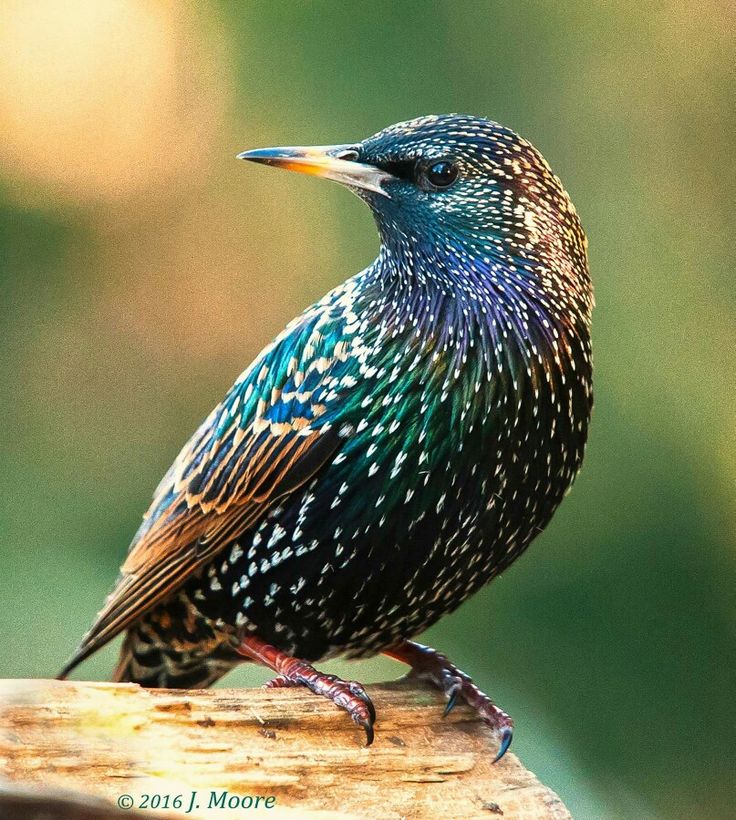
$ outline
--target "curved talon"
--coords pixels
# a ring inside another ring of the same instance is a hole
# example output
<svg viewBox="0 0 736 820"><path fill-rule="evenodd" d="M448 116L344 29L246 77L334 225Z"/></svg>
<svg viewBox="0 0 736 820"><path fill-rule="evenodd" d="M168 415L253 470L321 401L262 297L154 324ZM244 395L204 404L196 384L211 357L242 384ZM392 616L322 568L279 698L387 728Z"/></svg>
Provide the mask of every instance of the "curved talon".
<svg viewBox="0 0 736 820"><path fill-rule="evenodd" d="M493 761L494 764L499 761L504 756L511 744L513 736L513 731L510 727L506 727L502 732L499 750Z"/></svg>
<svg viewBox="0 0 736 820"><path fill-rule="evenodd" d="M462 683L458 683L447 692L448 698L442 717L446 717L452 710L456 706L458 697L462 689Z"/></svg>
<svg viewBox="0 0 736 820"><path fill-rule="evenodd" d="M374 742L374 737L373 720L362 719L354 718L355 722L365 730L366 736L366 747L369 747Z"/></svg>

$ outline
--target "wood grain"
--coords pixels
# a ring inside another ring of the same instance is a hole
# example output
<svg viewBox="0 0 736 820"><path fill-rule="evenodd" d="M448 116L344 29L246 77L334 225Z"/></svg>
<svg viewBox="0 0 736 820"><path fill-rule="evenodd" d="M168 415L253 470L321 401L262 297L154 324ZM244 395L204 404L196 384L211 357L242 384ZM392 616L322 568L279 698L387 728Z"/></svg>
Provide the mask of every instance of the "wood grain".
<svg viewBox="0 0 736 820"><path fill-rule="evenodd" d="M368 687L378 713L375 744L365 749L363 732L331 704L302 689L148 690L133 684L86 683L39 680L0 681L0 763L6 791L0 785L0 817L3 795L11 795L15 783L45 799L42 789L65 789L92 798L107 798L113 807L121 794L131 795L137 808L144 795L182 795L182 807L178 813L163 805L141 812L147 817L231 818L252 816L330 818L535 818L570 818L562 802L510 753L498 764L492 764L495 744L485 726L463 705L442 720L443 701L439 694L407 680ZM261 796L261 807L229 809L218 806L223 790L230 796ZM199 809L184 814L194 790ZM268 796L275 798L270 809L262 804Z"/></svg>

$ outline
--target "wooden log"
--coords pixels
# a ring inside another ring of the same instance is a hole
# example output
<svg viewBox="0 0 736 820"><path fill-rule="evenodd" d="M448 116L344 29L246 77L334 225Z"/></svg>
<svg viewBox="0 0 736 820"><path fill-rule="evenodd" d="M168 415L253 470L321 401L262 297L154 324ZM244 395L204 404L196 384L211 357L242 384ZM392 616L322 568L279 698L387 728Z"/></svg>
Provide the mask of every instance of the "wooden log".
<svg viewBox="0 0 736 820"><path fill-rule="evenodd" d="M78 793L80 801L104 797L111 809L108 816L99 809L97 817L121 817L116 805L153 817L226 818L253 816L327 818L522 818L530 820L571 817L557 795L541 784L511 753L494 765L495 744L488 729L462 704L443 720L441 695L411 680L368 687L378 714L375 744L366 749L363 732L332 704L302 689L147 690L131 684L23 680L0 682L0 764L6 787L0 786L0 816L35 816L3 812L3 801L34 795L40 800L75 800L69 791ZM43 790L67 790L67 795L49 794Z"/></svg>

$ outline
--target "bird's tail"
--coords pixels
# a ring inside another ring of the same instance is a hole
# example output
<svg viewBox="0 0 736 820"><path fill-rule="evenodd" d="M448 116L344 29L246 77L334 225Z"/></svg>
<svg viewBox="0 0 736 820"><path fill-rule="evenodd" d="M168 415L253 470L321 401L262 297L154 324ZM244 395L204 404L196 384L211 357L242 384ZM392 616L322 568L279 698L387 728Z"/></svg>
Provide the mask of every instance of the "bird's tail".
<svg viewBox="0 0 736 820"><path fill-rule="evenodd" d="M185 651L179 651L166 644L151 640L150 634L137 626L130 629L125 638L118 663L111 679L118 682L134 682L148 688L174 688L189 689L209 687L243 660L228 644L221 644L211 651L206 652L198 648Z"/></svg>

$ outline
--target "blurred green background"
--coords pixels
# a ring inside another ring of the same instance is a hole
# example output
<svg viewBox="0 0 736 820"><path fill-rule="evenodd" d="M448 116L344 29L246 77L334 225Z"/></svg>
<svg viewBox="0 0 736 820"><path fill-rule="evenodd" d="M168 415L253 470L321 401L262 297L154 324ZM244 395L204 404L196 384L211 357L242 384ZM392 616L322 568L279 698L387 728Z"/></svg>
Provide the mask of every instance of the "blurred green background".
<svg viewBox="0 0 736 820"><path fill-rule="evenodd" d="M236 163L234 153L253 146L353 141L415 114L457 111L485 115L511 126L538 145L568 188L587 228L598 305L595 316L596 407L586 466L554 522L517 566L425 636L469 672L517 719L516 753L583 818L718 818L734 816L736 563L736 290L733 285L736 10L731 1L683 0L652 4L446 2L299 3L3 0L0 10L0 561L0 676L54 676L100 607L153 489L179 448L251 358L296 312L373 259L378 241L365 206L335 185ZM116 646L83 665L78 677L105 679L110 673ZM368 681L399 674L400 666L377 660L349 672ZM266 674L239 669L225 684L260 683Z"/></svg>

